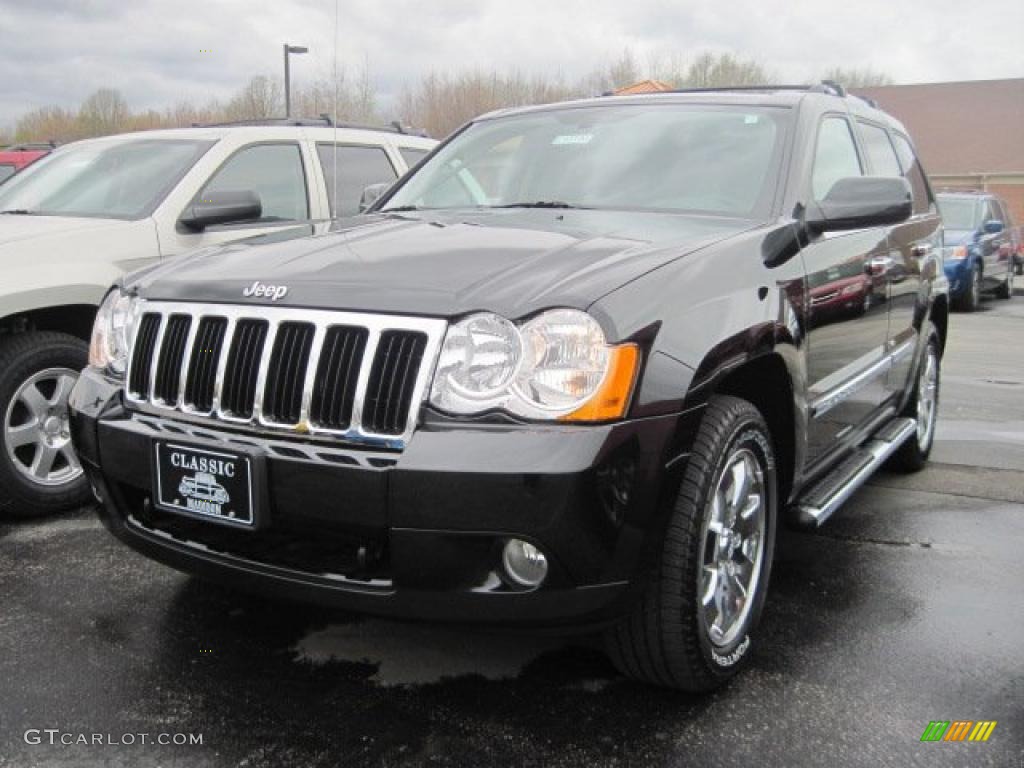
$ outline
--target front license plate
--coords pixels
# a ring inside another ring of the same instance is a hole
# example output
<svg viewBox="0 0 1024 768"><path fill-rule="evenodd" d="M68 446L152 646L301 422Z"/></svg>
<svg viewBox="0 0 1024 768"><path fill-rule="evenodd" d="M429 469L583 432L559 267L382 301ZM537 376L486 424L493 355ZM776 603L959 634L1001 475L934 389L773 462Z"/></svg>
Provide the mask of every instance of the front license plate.
<svg viewBox="0 0 1024 768"><path fill-rule="evenodd" d="M253 481L253 461L250 456L226 451L214 450L155 440L155 496L158 508L191 516L197 516L239 526L253 527L256 523L254 504Z"/></svg>

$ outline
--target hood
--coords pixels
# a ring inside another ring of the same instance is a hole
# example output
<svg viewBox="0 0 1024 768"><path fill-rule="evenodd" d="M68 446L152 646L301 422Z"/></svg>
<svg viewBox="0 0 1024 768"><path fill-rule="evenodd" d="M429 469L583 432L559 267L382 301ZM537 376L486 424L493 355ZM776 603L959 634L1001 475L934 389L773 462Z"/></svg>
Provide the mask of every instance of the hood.
<svg viewBox="0 0 1024 768"><path fill-rule="evenodd" d="M43 241L74 240L88 234L127 231L138 225L136 222L115 219L35 215L2 214L0 218L0 252L4 253L12 251L8 246L28 241Z"/></svg>
<svg viewBox="0 0 1024 768"><path fill-rule="evenodd" d="M965 230L945 229L943 236L943 244L946 246L952 246L972 243L974 238L975 230Z"/></svg>
<svg viewBox="0 0 1024 768"><path fill-rule="evenodd" d="M243 290L257 282L289 289L278 305L451 317L477 310L488 310L516 319L541 309L561 306L585 308L610 291L670 261L757 226L748 220L670 214L571 210L494 210L372 215L335 223L328 233L305 238L300 228L290 241L278 234L273 242L252 241L194 253L136 276L136 286L146 298L264 304L269 298L243 298Z"/></svg>

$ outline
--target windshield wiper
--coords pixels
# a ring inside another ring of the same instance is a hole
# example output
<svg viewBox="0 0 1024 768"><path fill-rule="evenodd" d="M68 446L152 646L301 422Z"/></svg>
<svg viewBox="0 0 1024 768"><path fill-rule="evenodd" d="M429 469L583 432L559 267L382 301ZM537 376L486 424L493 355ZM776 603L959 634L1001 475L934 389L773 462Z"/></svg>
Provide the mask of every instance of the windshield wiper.
<svg viewBox="0 0 1024 768"><path fill-rule="evenodd" d="M425 210L423 207L415 205L402 205L404 206L399 206L381 209L378 213L408 212Z"/></svg>
<svg viewBox="0 0 1024 768"><path fill-rule="evenodd" d="M492 206L495 208L527 208L550 209L574 209L580 207L563 201L542 201L525 202L521 202Z"/></svg>
<svg viewBox="0 0 1024 768"><path fill-rule="evenodd" d="M26 209L9 209L7 210L0 211L0 214L13 215L34 215L36 212Z"/></svg>

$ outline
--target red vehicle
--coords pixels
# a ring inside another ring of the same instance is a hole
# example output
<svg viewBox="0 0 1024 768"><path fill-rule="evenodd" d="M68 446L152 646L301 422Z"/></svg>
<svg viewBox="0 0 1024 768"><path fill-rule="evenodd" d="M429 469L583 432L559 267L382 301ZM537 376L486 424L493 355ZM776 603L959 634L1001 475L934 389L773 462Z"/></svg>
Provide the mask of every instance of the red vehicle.
<svg viewBox="0 0 1024 768"><path fill-rule="evenodd" d="M54 148L54 144L24 144L8 147L0 152L0 184L19 171L47 154Z"/></svg>

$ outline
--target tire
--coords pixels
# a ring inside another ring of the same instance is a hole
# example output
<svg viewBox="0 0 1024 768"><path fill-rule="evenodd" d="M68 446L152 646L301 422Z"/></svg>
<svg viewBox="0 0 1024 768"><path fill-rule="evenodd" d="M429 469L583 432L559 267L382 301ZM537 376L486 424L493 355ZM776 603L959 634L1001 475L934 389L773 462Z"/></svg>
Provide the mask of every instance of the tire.
<svg viewBox="0 0 1024 768"><path fill-rule="evenodd" d="M900 415L904 417L913 418L918 424L917 432L903 444L888 462L889 468L908 473L921 470L927 464L934 442L934 436L938 410L941 378L941 359L938 333L934 325L929 323L927 347L914 375L914 389L909 401ZM933 367L929 373L929 360ZM922 398L922 392L927 393Z"/></svg>
<svg viewBox="0 0 1024 768"><path fill-rule="evenodd" d="M1007 276L1005 280L996 291L996 297L1003 300L1008 300L1012 299L1014 292L1014 269L1011 265L1007 272Z"/></svg>
<svg viewBox="0 0 1024 768"><path fill-rule="evenodd" d="M90 497L88 485L71 447L67 427L67 395L81 370L87 365L88 347L82 340L63 333L49 332L27 332L10 337L0 345L0 493L0 514L23 518L43 516L84 504ZM34 463L41 450L44 458L54 457L50 470L43 475L45 464ZM47 428L45 433L38 427L40 423Z"/></svg>
<svg viewBox="0 0 1024 768"><path fill-rule="evenodd" d="M971 272L970 281L964 294L957 302L957 308L966 312L973 312L977 310L980 305L981 282L982 276L980 267L976 262L972 267Z"/></svg>
<svg viewBox="0 0 1024 768"><path fill-rule="evenodd" d="M625 620L605 631L605 646L613 662L624 675L639 681L686 691L708 691L720 686L746 666L767 590L774 547L777 510L775 462L770 434L762 414L750 403L735 397L715 396L708 405L670 515L655 563L643 577L640 595ZM741 461L752 482L741 506L749 507L754 496L760 499L757 513L735 515L734 505L712 503L718 492L735 488L733 467ZM734 601L727 600L720 588L731 584L722 557L734 563L741 582L747 569L747 598L739 608L740 591L733 591ZM732 517L732 530L749 535L736 540L714 531L708 524ZM727 626L719 606L733 606L735 622ZM754 467L762 473L759 481L750 469ZM715 577L704 568L710 560ZM709 610L718 614L719 618L709 618Z"/></svg>

